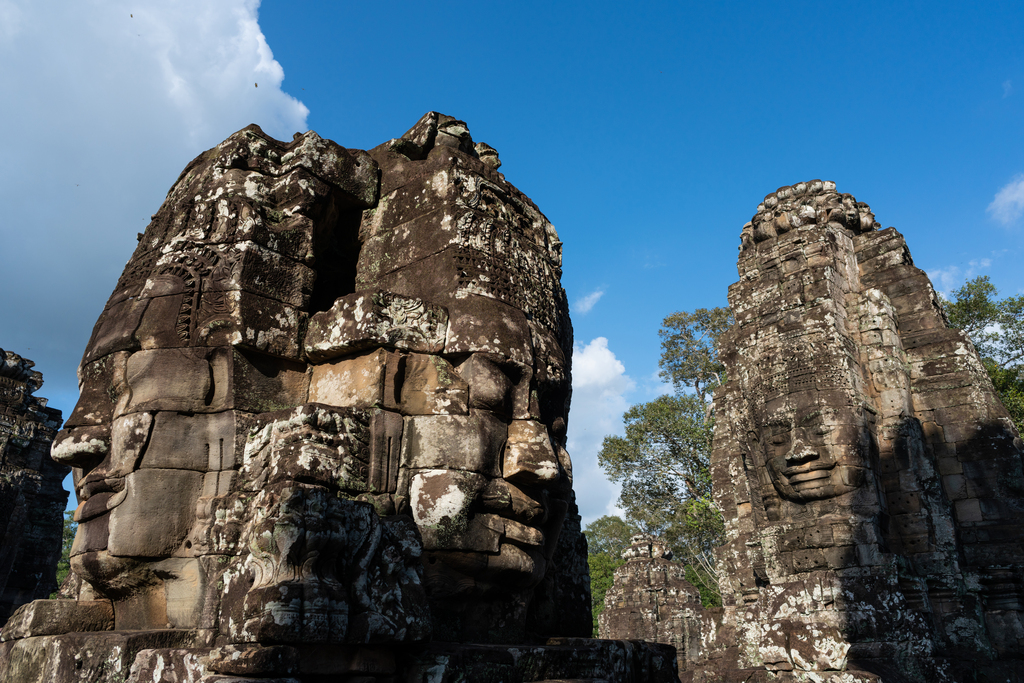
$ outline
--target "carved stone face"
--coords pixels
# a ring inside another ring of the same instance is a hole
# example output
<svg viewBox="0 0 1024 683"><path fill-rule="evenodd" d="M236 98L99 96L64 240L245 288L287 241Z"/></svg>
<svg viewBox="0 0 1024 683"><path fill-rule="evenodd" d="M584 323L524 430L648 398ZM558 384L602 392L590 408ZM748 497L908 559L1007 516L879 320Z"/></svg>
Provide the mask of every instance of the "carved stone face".
<svg viewBox="0 0 1024 683"><path fill-rule="evenodd" d="M804 409L776 409L760 428L758 436L772 483L782 497L797 503L832 498L858 489L865 481L866 454L870 437L855 409L842 410L815 405Z"/></svg>
<svg viewBox="0 0 1024 683"><path fill-rule="evenodd" d="M364 475L348 478L347 492L373 501L382 513L409 512L420 529L427 555L427 579L436 594L464 595L489 590L499 583L505 588L533 586L542 578L566 508L560 489L567 486L571 466L563 447L568 376L563 355L550 345L537 350L530 368L495 353L442 354L447 324L445 309L425 302L380 291L370 295L355 294L340 300L331 310L313 317L306 343L308 356L328 359L313 366L310 393L311 403L374 411L370 421L371 442L366 455L348 471L365 471Z"/></svg>
<svg viewBox="0 0 1024 683"><path fill-rule="evenodd" d="M530 591L544 580L572 500L571 465L564 447L570 383L571 328L560 276L560 241L543 214L474 154L467 130L434 114L391 148L369 153L342 149L309 133L284 146L248 128L192 163L148 229L98 322L81 367L81 401L52 449L54 458L76 468L79 530L72 553L75 572L108 597L134 599L167 575L166 564L207 563L212 556L246 556L259 533L251 503L291 491L296 500L352 499L373 505L382 516L409 514L422 534L425 579L435 608L454 603L484 624L525 622ZM169 613L187 587L167 589L167 620L159 607L133 627L196 626ZM476 622L465 622L460 637L475 637ZM299 516L285 521L297 530L305 528ZM274 611L256 600L253 613ZM498 604L491 616L475 607ZM377 202L378 184L391 192ZM275 596L276 577L264 587Z"/></svg>

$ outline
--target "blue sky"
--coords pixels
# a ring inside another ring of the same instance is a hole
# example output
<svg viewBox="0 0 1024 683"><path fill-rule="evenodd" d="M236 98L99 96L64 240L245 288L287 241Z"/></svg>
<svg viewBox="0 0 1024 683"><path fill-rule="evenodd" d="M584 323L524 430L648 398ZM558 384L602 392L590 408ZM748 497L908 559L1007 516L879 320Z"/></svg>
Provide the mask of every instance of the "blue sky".
<svg viewBox="0 0 1024 683"><path fill-rule="evenodd" d="M939 290L948 291L974 275L987 274L1004 295L1024 292L1024 105L1024 7L1019 2L955 3L507 3L315 2L66 0L48 3L0 0L0 124L5 132L0 228L0 346L34 359L47 380L40 393L68 415L77 397L74 370L91 328L142 230L187 161L252 121L282 139L309 127L347 147L368 148L404 132L426 111L437 110L466 120L475 138L498 149L506 177L534 199L555 225L565 245L563 283L574 306L576 357L570 443L585 522L614 508L615 491L595 465L601 437L619 429L627 405L657 396L658 325L672 311L723 305L735 272L739 231L764 195L782 185L823 177L871 205L880 223L904 232L917 265L931 274Z"/></svg>

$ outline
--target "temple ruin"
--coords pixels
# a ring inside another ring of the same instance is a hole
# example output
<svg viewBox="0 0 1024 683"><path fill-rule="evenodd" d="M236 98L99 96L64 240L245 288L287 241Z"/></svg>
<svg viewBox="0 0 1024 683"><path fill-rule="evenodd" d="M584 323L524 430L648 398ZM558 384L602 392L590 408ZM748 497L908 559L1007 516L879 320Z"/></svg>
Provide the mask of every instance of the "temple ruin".
<svg viewBox="0 0 1024 683"><path fill-rule="evenodd" d="M42 381L30 362L6 352L0 365L0 498L6 534L0 559L4 625L0 639L0 679L23 682L241 683L254 681L396 683L611 681L949 682L1024 681L1024 447L967 336L948 327L935 292L895 229L880 230L869 207L824 180L802 183L770 193L742 231L737 282L728 292L736 321L720 346L728 382L717 390L712 477L727 536L716 557L723 608L705 609L660 540L635 536L601 614L601 639L591 639L589 576L566 443L573 335L561 277L561 241L538 207L504 179L495 149L473 141L464 122L431 111L408 132L369 151L346 149L309 131L281 143L251 125L190 162L147 227L93 330L79 369L80 400L56 439L61 416L32 395ZM70 578L50 600L61 529L60 478L71 468L78 502Z"/></svg>
<svg viewBox="0 0 1024 683"><path fill-rule="evenodd" d="M893 227L882 231L867 205L836 191L834 183L817 180L782 188L766 197L742 232L737 282L728 292L736 323L724 336L720 350L728 381L715 392L716 424L711 466L716 500L724 516L727 540L717 553L723 609L702 611L700 648L689 647L679 656L683 679L697 681L1021 681L1024 650L1024 448L971 342L963 332L950 328L926 273L915 267L903 238ZM623 605L631 615L612 614L618 624L639 623L640 628L608 628L610 638L655 631L660 642L670 642L653 623L688 606L679 591L662 597L658 612ZM653 590L654 583L634 572L627 578L639 584L633 593Z"/></svg>
<svg viewBox="0 0 1024 683"><path fill-rule="evenodd" d="M1 633L0 677L6 680L183 683L187 681L408 681L596 679L674 681L672 650L639 642L583 640L591 629L589 579L565 436L569 405L572 333L561 275L561 241L543 213L500 174L497 151L472 139L464 122L431 112L404 135L369 151L348 150L309 131L283 144L251 125L190 162L147 227L93 330L80 367L81 398L53 446L53 459L74 469L79 526L61 599L34 601L15 614Z"/></svg>
<svg viewBox="0 0 1024 683"><path fill-rule="evenodd" d="M47 399L33 395L43 384L42 374L33 369L34 363L13 352L0 350L0 535L0 623L5 622L15 609L33 600L45 598L57 590L55 567L61 554L64 514L68 496L61 483L70 470L49 458L50 446L61 425L61 411L47 407Z"/></svg>
<svg viewBox="0 0 1024 683"><path fill-rule="evenodd" d="M672 552L662 540L649 534L639 534L632 537L630 546L623 551L622 555L626 562L615 570L613 585L605 595L604 608L598 616L599 637L613 639L622 637L666 644L675 647L679 671L686 672L691 668L691 661L699 659L703 650L701 641L703 612L699 591L685 579L685 565L672 561Z"/></svg>

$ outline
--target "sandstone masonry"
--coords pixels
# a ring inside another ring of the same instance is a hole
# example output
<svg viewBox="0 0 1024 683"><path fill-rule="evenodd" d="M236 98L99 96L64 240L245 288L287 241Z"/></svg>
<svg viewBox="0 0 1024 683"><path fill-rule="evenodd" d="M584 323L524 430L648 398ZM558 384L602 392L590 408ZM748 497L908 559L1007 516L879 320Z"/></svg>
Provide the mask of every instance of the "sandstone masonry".
<svg viewBox="0 0 1024 683"><path fill-rule="evenodd" d="M14 353L0 349L0 534L0 622L5 621L15 609L30 601L47 597L57 590L55 570L61 551L64 515L68 494L62 487L62 481L70 469L51 460L49 456L50 446L61 424L61 411L47 407L47 400L33 395L43 384L41 373L32 369L34 363Z"/></svg>

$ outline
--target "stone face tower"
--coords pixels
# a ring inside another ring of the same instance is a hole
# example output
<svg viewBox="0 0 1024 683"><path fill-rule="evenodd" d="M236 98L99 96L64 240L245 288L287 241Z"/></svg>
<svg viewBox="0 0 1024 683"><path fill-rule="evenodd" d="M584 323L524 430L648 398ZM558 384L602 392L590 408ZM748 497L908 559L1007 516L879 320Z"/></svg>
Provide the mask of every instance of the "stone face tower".
<svg viewBox="0 0 1024 683"><path fill-rule="evenodd" d="M175 683L228 675L307 680L401 680L603 678L609 670L632 682L656 669L662 681L673 677L672 661L657 647L610 643L542 646L548 638L589 635L589 579L564 438L569 407L572 334L561 275L561 244L551 224L531 201L503 178L495 150L473 142L465 123L431 111L404 135L369 151L348 150L309 131L284 144L251 125L197 158L185 169L143 235L95 327L81 364L81 399L54 445L52 458L75 469L79 527L70 559L76 580L65 587L63 600L39 600L23 607L4 627L0 649L0 677L23 681L124 680ZM522 662L508 645L541 646Z"/></svg>
<svg viewBox="0 0 1024 683"><path fill-rule="evenodd" d="M726 639L723 666L824 674L848 669L899 674L912 680L960 679L971 667L994 675L1012 671L1024 645L1022 590L1024 583L1024 482L1021 444L969 340L960 331L949 329L927 276L914 266L902 236L894 229L880 230L868 206L836 191L833 182L813 181L783 188L767 196L743 231L738 268L740 279L728 292L737 323L723 339L722 357L730 381L716 393L716 431L712 467L717 499L726 519L727 541L719 553Z"/></svg>
<svg viewBox="0 0 1024 683"><path fill-rule="evenodd" d="M33 395L43 384L41 373L32 369L34 363L14 353L0 349L0 535L0 624L18 607L32 600L48 597L56 589L55 570L61 551L63 516L68 494L61 485L69 469L49 459L50 446L61 424L61 411L47 407L47 400Z"/></svg>
<svg viewBox="0 0 1024 683"><path fill-rule="evenodd" d="M641 640L672 645L676 650L678 667L681 672L693 669L693 660L698 660L702 653L702 609L698 590L685 579L685 566L671 561L672 552L662 540L649 534L639 534L631 537L631 546L621 553L626 562L614 571L614 584L605 595L605 607L599 616L599 638Z"/></svg>

